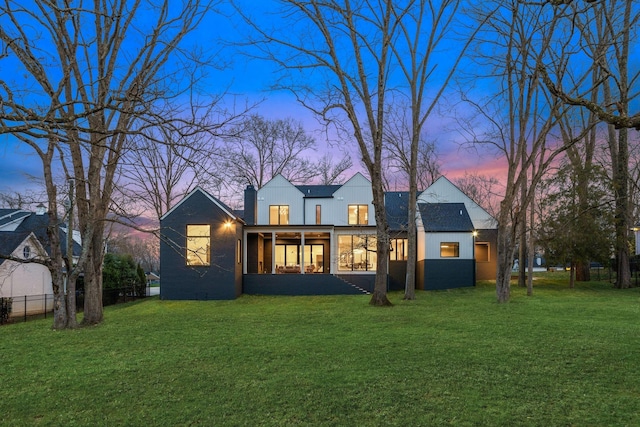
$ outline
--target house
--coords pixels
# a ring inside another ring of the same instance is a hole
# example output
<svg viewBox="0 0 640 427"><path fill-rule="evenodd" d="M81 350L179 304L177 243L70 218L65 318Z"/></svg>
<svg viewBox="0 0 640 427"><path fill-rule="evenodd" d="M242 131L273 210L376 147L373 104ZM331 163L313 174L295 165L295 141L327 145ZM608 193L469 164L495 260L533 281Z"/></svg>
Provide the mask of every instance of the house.
<svg viewBox="0 0 640 427"><path fill-rule="evenodd" d="M37 314L52 310L53 304L52 278L49 270L45 265L35 262L23 263L0 257L0 298L13 298L12 316L19 316ZM35 213L20 209L0 209L0 254L20 259L46 259L49 249L49 244L46 230L49 223L49 218L44 206L40 205ZM74 259L80 252L79 236L74 232ZM60 226L60 234L62 241L66 241L67 228ZM66 247L62 247L63 253L66 253Z"/></svg>
<svg viewBox="0 0 640 427"><path fill-rule="evenodd" d="M294 185L279 174L257 191L252 185L246 188L244 213L235 212L200 188L196 188L161 218L161 275L163 279L161 294L162 299L233 299L241 294L292 295L353 294L372 292L374 286L377 260L376 245L376 225L371 184L362 174L357 173L342 185ZM489 264L496 242L488 240L495 227L486 213L448 181L438 181L417 198L418 215L416 222L419 231L417 275L420 289L441 289L463 286L473 286L478 275L476 271L476 255ZM391 246L388 281L389 289L403 289L406 272L407 252L408 192L390 192L385 195L385 208L390 228ZM482 242L476 239L482 234Z"/></svg>

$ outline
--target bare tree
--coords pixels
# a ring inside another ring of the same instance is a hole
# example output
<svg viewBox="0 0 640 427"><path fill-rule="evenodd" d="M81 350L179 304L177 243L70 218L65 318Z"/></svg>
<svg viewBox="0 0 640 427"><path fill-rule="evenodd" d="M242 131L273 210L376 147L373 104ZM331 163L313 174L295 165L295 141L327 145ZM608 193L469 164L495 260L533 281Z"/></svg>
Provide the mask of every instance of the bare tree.
<svg viewBox="0 0 640 427"><path fill-rule="evenodd" d="M419 166L434 166L433 160L423 157L433 153L423 139L423 130L426 120L431 116L441 97L457 69L476 33L484 23L479 21L462 42L448 45L450 56L445 60L436 54L445 43L450 42L455 29L463 28L460 21L455 20L460 13L461 3L457 0L434 1L428 0L416 0L400 4L396 1L391 10L397 26L397 31L391 44L394 60L406 85L407 117L399 120L405 131L396 132L395 139L387 132L395 148L403 170L407 173L409 185L408 234L408 248L407 271L405 283L405 299L415 299L415 279L417 248L416 209L419 160L427 161ZM404 136L407 140L407 147L402 147Z"/></svg>
<svg viewBox="0 0 640 427"><path fill-rule="evenodd" d="M326 1L312 0L306 1L289 0L281 2L283 6L279 13L288 23L277 28L259 27L239 4L236 8L259 34L256 46L263 49L264 56L278 64L286 74L278 86L294 93L302 104L335 126L337 131L353 136L360 150L361 158L371 179L377 232L377 257L375 285L370 304L375 305L391 305L386 293L389 250L389 232L385 213L383 180L381 168L387 86L391 70L390 63L393 54L391 44L397 28L397 22L394 15L394 1L384 0L377 3L330 0Z"/></svg>
<svg viewBox="0 0 640 427"><path fill-rule="evenodd" d="M104 251L103 238L119 163L129 136L149 125L166 119L159 106L181 91L179 70L167 68L168 58L187 51L180 48L186 35L193 31L211 8L211 3L189 0L179 8L172 8L168 0L157 3L148 1L81 2L71 5L67 2L34 1L27 6L20 2L7 0L0 8L2 15L0 39L4 44L4 58L12 62L11 75L5 74L0 82L2 105L0 110L1 132L21 135L21 139L35 149L44 146L43 153L57 152L58 163L73 180L79 229L82 233L83 251L79 265L85 272L85 299L83 324L100 323L103 319L101 270ZM44 174L50 201L56 190L50 174ZM25 76L24 80L16 82L15 75ZM53 165L51 157L43 165ZM64 327L63 322L54 322L55 326ZM52 270L60 269L60 265L52 265Z"/></svg>
<svg viewBox="0 0 640 427"><path fill-rule="evenodd" d="M336 163L334 163L332 154L327 153L319 159L315 167L318 172L318 175L320 179L320 184L325 185L337 184L342 182L343 174L350 169L353 165L351 157L345 155Z"/></svg>
<svg viewBox="0 0 640 427"><path fill-rule="evenodd" d="M271 120L258 115L251 115L229 132L230 136L226 137L222 156L228 176L241 187L250 184L259 189L279 173L292 182L303 183L308 182L317 175L317 169L312 167L312 163L305 155L309 154L316 146L315 140L311 137L300 123L291 118Z"/></svg>
<svg viewBox="0 0 640 427"><path fill-rule="evenodd" d="M612 1L608 2L593 2L585 7L574 5L566 16L567 24L577 28L581 49L563 59L567 67L578 66L591 62L590 67L596 78L578 92L567 89L561 76L555 76L556 84L549 75L554 75L554 69L541 63L538 68L548 89L568 105L585 108L590 111L602 121L608 124L608 139L616 204L615 226L616 224L616 253L617 269L616 288L627 288L631 286L631 277L629 267L628 235L631 224L631 211L629 189L629 131L633 128L640 131L640 113L630 114L630 107L637 96L640 82L640 71L635 67L630 65L630 52L639 46L634 36L640 16L636 1Z"/></svg>
<svg viewBox="0 0 640 427"><path fill-rule="evenodd" d="M501 191L495 187L499 187L500 183L496 177L482 174L465 172L464 176L454 180L456 186L464 193L476 203L494 217L497 216L499 209L498 207L499 203L498 198Z"/></svg>
<svg viewBox="0 0 640 427"><path fill-rule="evenodd" d="M163 127L158 129L147 129L142 134L134 136L131 147L125 154L121 163L122 177L119 190L126 195L128 200L146 212L152 212L157 220L178 201L198 185L214 193L219 193L224 180L216 159L215 141L210 134L202 132L193 134L187 134L172 128Z"/></svg>
<svg viewBox="0 0 640 427"><path fill-rule="evenodd" d="M484 142L503 155L507 163L507 176L498 216L498 267L496 285L497 302L507 302L510 298L510 279L514 253L517 244L526 245L521 231L526 223L527 209L534 198L537 185L554 159L576 141L566 142L553 137L551 132L556 125L557 118L563 115L561 105L544 90L537 66L550 54L552 41L563 28L558 28L558 20L563 8L548 9L527 5L517 0L498 2L500 10L489 20L489 30L492 36L483 40L491 40L490 55L478 58L480 67L486 67L492 77L496 76L498 80L496 87L503 87L502 91L494 95L484 103L470 102L485 121L485 128L493 131L481 137L471 137L476 142ZM482 6L492 10L492 4L486 4Z"/></svg>

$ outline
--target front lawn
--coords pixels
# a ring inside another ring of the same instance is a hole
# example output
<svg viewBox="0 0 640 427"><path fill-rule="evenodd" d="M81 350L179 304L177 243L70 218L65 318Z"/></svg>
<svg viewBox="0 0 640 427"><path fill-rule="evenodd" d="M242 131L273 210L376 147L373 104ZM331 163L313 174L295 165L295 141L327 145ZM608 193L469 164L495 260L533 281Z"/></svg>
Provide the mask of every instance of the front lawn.
<svg viewBox="0 0 640 427"><path fill-rule="evenodd" d="M370 308L367 296L303 297L266 297L244 296L232 302L172 302L153 299L106 308L104 324L94 328L57 332L49 330L51 319L0 327L1 367L0 411L5 425L203 425L358 425L552 426L561 425L593 426L640 425L640 289L614 290L606 283L579 284L572 291L550 274L536 280L533 298L514 286L512 302L502 305L495 303L495 287L485 283L475 288L418 294L417 301L402 301L402 293L390 294L394 308Z"/></svg>

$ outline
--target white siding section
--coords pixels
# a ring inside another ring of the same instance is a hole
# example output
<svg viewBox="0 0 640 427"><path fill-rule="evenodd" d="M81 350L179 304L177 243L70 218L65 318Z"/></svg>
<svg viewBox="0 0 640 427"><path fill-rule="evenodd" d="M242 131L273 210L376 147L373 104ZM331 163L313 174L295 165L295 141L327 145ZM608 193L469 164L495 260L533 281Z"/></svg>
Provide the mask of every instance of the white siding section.
<svg viewBox="0 0 640 427"><path fill-rule="evenodd" d="M418 203L464 203L466 208L473 223L475 229L496 229L497 223L493 217L466 195L445 177L441 177L422 193L418 198Z"/></svg>
<svg viewBox="0 0 640 427"><path fill-rule="evenodd" d="M257 191L257 212L256 225L269 225L269 205L285 205L289 206L289 225L303 225L303 207L304 209L303 195L297 188L282 176L278 175Z"/></svg>
<svg viewBox="0 0 640 427"><path fill-rule="evenodd" d="M334 217L335 202L333 198L309 198L305 199L306 221L307 225L316 225L316 205L321 205L321 225L331 225L333 224L332 220Z"/></svg>
<svg viewBox="0 0 640 427"><path fill-rule="evenodd" d="M371 183L361 173L356 173L353 177L334 193L333 206L331 212L327 212L328 216L326 222L323 218L323 223L339 226L344 226L348 225L348 206L356 204L364 204L368 205L368 225L372 226L376 226L374 207L372 203L373 199Z"/></svg>
<svg viewBox="0 0 640 427"><path fill-rule="evenodd" d="M473 259L473 238L472 234L467 232L468 233L420 233L426 237L426 242L425 246L426 252L426 259ZM444 242L459 242L459 258L441 258L440 253L440 245ZM425 259L418 256L418 260Z"/></svg>

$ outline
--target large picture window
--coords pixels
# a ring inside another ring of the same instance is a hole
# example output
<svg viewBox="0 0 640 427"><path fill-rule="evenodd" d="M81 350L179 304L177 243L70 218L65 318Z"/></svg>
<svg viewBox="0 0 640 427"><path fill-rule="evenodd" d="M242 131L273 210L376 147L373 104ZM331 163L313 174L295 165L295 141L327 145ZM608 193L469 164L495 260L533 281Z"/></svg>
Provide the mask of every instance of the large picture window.
<svg viewBox="0 0 640 427"><path fill-rule="evenodd" d="M339 255L338 270L345 271L375 271L377 258L376 245L376 237L372 235L338 235L338 247Z"/></svg>
<svg viewBox="0 0 640 427"><path fill-rule="evenodd" d="M443 258L459 258L459 242L442 242L440 245L440 256Z"/></svg>
<svg viewBox="0 0 640 427"><path fill-rule="evenodd" d="M210 225L187 225L186 254L187 265L192 266L209 266L211 261L211 244Z"/></svg>
<svg viewBox="0 0 640 427"><path fill-rule="evenodd" d="M269 210L269 225L285 225L289 224L289 205L270 205Z"/></svg>
<svg viewBox="0 0 640 427"><path fill-rule="evenodd" d="M364 204L365 205L348 205L348 224L353 225L368 225L368 205Z"/></svg>

